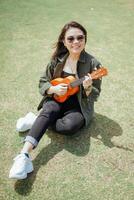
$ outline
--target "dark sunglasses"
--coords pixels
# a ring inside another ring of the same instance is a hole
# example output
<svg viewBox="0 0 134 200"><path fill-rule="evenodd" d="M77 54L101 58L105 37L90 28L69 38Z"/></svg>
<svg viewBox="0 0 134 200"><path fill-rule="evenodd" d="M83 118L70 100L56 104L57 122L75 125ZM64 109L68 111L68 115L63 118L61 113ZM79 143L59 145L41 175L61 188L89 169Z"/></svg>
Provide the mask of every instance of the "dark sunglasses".
<svg viewBox="0 0 134 200"><path fill-rule="evenodd" d="M83 35L79 35L75 37L73 36L71 36L67 37L67 41L70 43L74 42L75 39L78 39L76 40L80 42L84 40L85 36Z"/></svg>

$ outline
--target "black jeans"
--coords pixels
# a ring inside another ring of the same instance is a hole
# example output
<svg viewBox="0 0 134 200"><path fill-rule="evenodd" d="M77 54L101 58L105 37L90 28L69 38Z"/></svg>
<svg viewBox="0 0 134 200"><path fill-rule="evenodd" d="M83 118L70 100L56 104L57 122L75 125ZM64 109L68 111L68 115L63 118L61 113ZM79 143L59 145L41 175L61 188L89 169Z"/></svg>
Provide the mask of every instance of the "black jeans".
<svg viewBox="0 0 134 200"><path fill-rule="evenodd" d="M39 115L34 123L25 140L30 142L35 146L37 146L38 143L44 134L47 128L48 129L50 127L56 131L56 132L67 135L73 134L77 132L82 126L84 126L85 121L80 108L79 104L75 98L73 97L71 97L63 103L59 103L54 100L52 100L48 101L43 104L43 107Z"/></svg>

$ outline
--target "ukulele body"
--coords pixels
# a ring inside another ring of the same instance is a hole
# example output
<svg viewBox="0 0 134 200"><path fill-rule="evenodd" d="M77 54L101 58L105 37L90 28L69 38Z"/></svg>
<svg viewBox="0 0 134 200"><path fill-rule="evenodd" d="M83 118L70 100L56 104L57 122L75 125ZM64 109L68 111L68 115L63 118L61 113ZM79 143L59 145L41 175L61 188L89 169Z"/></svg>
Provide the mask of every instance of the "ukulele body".
<svg viewBox="0 0 134 200"><path fill-rule="evenodd" d="M55 94L54 95L54 99L59 102L62 103L72 95L73 95L79 91L79 86L75 87L71 87L70 83L74 82L76 80L75 77L71 76L69 76L65 78L57 78L51 81L51 83L54 87L55 86L62 83L68 84L68 88L66 93L64 95L60 96L59 96Z"/></svg>

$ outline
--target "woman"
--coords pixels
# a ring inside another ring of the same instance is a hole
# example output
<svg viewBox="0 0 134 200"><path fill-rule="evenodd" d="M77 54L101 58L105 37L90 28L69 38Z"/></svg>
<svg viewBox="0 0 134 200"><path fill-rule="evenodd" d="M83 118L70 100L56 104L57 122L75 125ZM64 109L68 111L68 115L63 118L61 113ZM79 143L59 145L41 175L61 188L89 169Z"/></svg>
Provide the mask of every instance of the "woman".
<svg viewBox="0 0 134 200"><path fill-rule="evenodd" d="M60 134L64 134L68 135L76 133L78 130L84 126L86 126L90 123L93 116L94 110L94 101L96 101L100 93L101 79L91 80L90 73L96 69L100 68L100 63L92 56L85 51L85 47L87 39L87 33L84 27L78 23L74 21L66 24L61 31L56 45L56 49L52 57L52 58L39 82L39 89L42 96L43 94L43 98L41 102L38 107L41 111L28 134L25 139L25 143L19 155L14 159L15 161L11 169L9 174L9 178L23 179L27 177L27 174L33 171L33 165L29 154L38 144L47 129L51 127ZM71 96L61 103L55 100L54 95L61 96L65 95L68 89L68 85L64 83L60 83L54 86L50 81L54 79L60 77L66 77L68 76L71 75L77 78L85 77L85 79L79 87L79 92Z"/></svg>

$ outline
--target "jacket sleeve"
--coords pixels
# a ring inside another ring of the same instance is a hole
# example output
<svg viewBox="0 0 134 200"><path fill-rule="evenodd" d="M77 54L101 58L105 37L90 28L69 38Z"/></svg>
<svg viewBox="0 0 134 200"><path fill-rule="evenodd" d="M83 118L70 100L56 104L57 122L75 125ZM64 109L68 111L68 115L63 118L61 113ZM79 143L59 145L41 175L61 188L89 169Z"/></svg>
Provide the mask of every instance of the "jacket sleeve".
<svg viewBox="0 0 134 200"><path fill-rule="evenodd" d="M97 100L100 94L101 90L101 88L102 78L100 78L93 80L90 96L91 96L91 99L95 100L93 101L97 101ZM101 63L94 58L91 60L91 72L92 72L100 68L101 68Z"/></svg>
<svg viewBox="0 0 134 200"><path fill-rule="evenodd" d="M47 66L45 71L41 77L40 76L39 85L39 91L42 96L50 96L46 94L47 89L52 86L50 82L52 80L54 67L52 62L50 62Z"/></svg>
<svg viewBox="0 0 134 200"><path fill-rule="evenodd" d="M101 90L101 88L102 78L98 78L100 79L94 79L92 85L85 89L83 87L83 90L85 94L84 96L87 98L89 98L93 101L97 101L98 98L100 94ZM98 61L93 57L91 60L90 65L91 69L90 67L90 73L91 73L96 70L100 68L101 68L101 63Z"/></svg>

